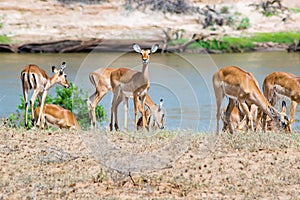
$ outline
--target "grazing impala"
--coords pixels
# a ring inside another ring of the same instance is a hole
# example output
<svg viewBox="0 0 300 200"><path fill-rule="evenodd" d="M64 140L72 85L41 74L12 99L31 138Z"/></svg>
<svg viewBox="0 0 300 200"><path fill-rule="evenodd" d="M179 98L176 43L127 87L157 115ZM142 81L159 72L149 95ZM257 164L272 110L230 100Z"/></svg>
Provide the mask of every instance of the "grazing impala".
<svg viewBox="0 0 300 200"><path fill-rule="evenodd" d="M47 122L51 124L60 128L64 128L71 129L80 130L81 128L72 112L57 105L53 104L45 104L44 107L41 118L41 128L44 128L44 126L46 123ZM40 107L37 107L34 112L36 116L39 116L40 111Z"/></svg>
<svg viewBox="0 0 300 200"><path fill-rule="evenodd" d="M300 103L300 77L286 72L273 72L266 77L263 83L263 91L265 96L270 102L273 107L276 104L277 100L280 95L288 97L291 101L290 116L290 123L288 128L291 132L292 128L292 124L294 121L294 117L296 109L296 105ZM264 116L264 120L265 122L265 118Z"/></svg>
<svg viewBox="0 0 300 200"><path fill-rule="evenodd" d="M221 118L223 122L223 126L222 131L230 130L229 127L229 122L231 123L232 128L236 130L243 130L246 126L248 129L247 118L246 116L240 107L237 101L235 103L233 99L229 99L229 102L226 108L223 109L222 112ZM252 119L256 119L257 113L257 106L253 104L250 106L248 106ZM229 120L231 120L228 122L226 119L226 110L229 109L232 103L234 103L234 107L232 109Z"/></svg>
<svg viewBox="0 0 300 200"><path fill-rule="evenodd" d="M112 89L110 79L111 72L117 70L117 68L100 68L90 74L89 77L91 82L97 90L88 98L87 103L89 112L89 116L91 121L91 126L94 127L96 126L96 120L95 109L97 105L106 94ZM159 123L155 123L155 126L158 126L158 128L163 128L163 124L164 114L162 111L162 99L159 105L159 106L154 103L148 94L146 94L146 96L145 105L151 110L150 115L152 119L157 119ZM125 117L129 114L125 113ZM125 124L125 128L127 128L127 124ZM141 122L140 125L142 125Z"/></svg>
<svg viewBox="0 0 300 200"><path fill-rule="evenodd" d="M235 130L242 130L246 127L248 126L246 116L243 112L239 106L237 102L236 102L234 106L230 115L230 122ZM289 132L290 130L290 125L288 120L286 117L286 102L282 100L281 110L280 114L282 119L285 119L287 125L288 126L284 129ZM224 109L223 110L222 115L221 117L223 122L223 126L222 130L224 131L229 130L229 122L226 121L226 116L225 118L226 113L226 109L230 107L230 103L232 103L232 99L230 99L229 103L226 108ZM276 126L272 120L267 116L266 123L266 129L272 131L276 130ZM249 106L250 114L251 114L253 119L256 119L257 119L258 115L257 107L255 104L251 104L253 105ZM259 128L257 124L256 125L256 131ZM258 124L257 120L256 121Z"/></svg>
<svg viewBox="0 0 300 200"><path fill-rule="evenodd" d="M229 66L221 69L213 75L213 85L215 93L216 100L217 106L217 113L216 117L217 119L217 134L219 131L219 123L221 112L221 107L222 99L226 96L232 99L237 100L241 108L247 117L249 121L251 130L254 131L253 123L253 119L251 115L249 110L248 105L255 104L258 108L260 110L266 114L279 125L278 121L279 120L282 126L285 122L281 117L277 110L271 105L259 89L258 84L256 80L251 73L249 73L237 67L233 66ZM233 128L230 122L230 115L235 104L230 104L226 111L226 121L229 122L229 128L231 133L233 133Z"/></svg>
<svg viewBox="0 0 300 200"><path fill-rule="evenodd" d="M33 93L29 103L30 103L32 116L32 121L34 122L35 121L34 110L34 103L37 96L38 96L39 103L41 107L39 115L37 122L37 126L41 125L40 124L40 118L44 105L45 100L49 89L55 84L58 83L66 87L69 87L69 84L67 80L64 71L65 67L66 69L66 64L67 63L63 62L60 69L58 70L54 65L52 68L52 72L55 74L51 77L48 77L47 73L42 69L36 65L31 64L26 66L22 71L21 73L21 77L23 93L25 104L25 125L27 128L28 124L28 90L33 90Z"/></svg>
<svg viewBox="0 0 300 200"><path fill-rule="evenodd" d="M158 49L158 45L154 44L150 50L142 50L138 44L133 44L133 48L136 52L141 54L142 58L143 67L141 72L133 70L126 68L120 68L112 72L110 77L113 94L113 99L111 109L111 115L110 130L114 129L113 128L113 117L115 118L115 122L114 126L117 131L118 129L118 121L117 112L119 104L124 100L124 109L126 114L128 111L128 98L132 96L134 101L134 112L135 116L134 125L134 130L137 131L138 114L138 110L140 110L142 114L143 120L143 130L145 130L146 124L146 120L144 111L146 95L147 95L150 84L149 79L148 65L151 53L155 53ZM125 124L127 124L127 116L125 116ZM141 104L140 106L139 100L141 100Z"/></svg>

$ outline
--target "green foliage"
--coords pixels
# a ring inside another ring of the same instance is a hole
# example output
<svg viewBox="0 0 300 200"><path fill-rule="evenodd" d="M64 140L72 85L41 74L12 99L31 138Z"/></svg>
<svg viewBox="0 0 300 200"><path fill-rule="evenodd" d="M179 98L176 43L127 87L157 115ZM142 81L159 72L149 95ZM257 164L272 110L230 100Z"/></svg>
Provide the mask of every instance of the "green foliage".
<svg viewBox="0 0 300 200"><path fill-rule="evenodd" d="M8 118L9 122L8 124L13 127L25 126L25 103L23 95L20 95L20 103L21 104L17 105L17 109L15 113L11 113ZM29 105L28 111L29 115L28 116L28 127L30 128L32 127L31 114L31 110ZM48 94L45 101L46 104L51 103L51 99ZM38 100L37 98L34 104L35 109L38 105Z"/></svg>
<svg viewBox="0 0 300 200"><path fill-rule="evenodd" d="M275 16L277 14L275 13L270 11L267 11L263 12L263 15L267 17Z"/></svg>
<svg viewBox="0 0 300 200"><path fill-rule="evenodd" d="M247 37L239 37L241 38L235 37L223 37L221 40L223 44L223 50L235 48L241 49L245 49L247 50L253 48L253 42Z"/></svg>
<svg viewBox="0 0 300 200"><path fill-rule="evenodd" d="M229 12L229 7L227 6L223 6L220 11L222 14L228 14Z"/></svg>
<svg viewBox="0 0 300 200"><path fill-rule="evenodd" d="M300 40L300 32L278 32L274 33L258 33L253 36L251 40L254 42L267 42L282 43L291 44L295 41L293 40Z"/></svg>
<svg viewBox="0 0 300 200"><path fill-rule="evenodd" d="M272 42L277 43L293 44L294 41L300 41L300 32L277 32L275 33L257 33L251 36L235 37L230 37L226 36L218 40L217 39L209 40L200 40L197 42L192 44L187 48L192 49L197 49L201 48L213 50L220 50L224 52L238 52L247 51L253 49L256 43ZM169 43L170 46L183 44L189 40L186 39L182 39L178 40L174 40L170 42Z"/></svg>
<svg viewBox="0 0 300 200"><path fill-rule="evenodd" d="M289 8L289 10L293 13L300 13L300 8Z"/></svg>
<svg viewBox="0 0 300 200"><path fill-rule="evenodd" d="M8 44L12 42L11 37L10 39L7 35L3 34L4 35L0 35L0 43L4 44ZM5 15L1 15L3 16L0 16L0 29L2 29L4 25L4 21Z"/></svg>
<svg viewBox="0 0 300 200"><path fill-rule="evenodd" d="M88 96L83 90L77 87L71 82L69 88L64 88L60 86L56 86L56 92L55 97L47 96L45 103L48 104L55 104L60 106L71 111L75 116L78 122L83 129L88 128L90 124L87 105L86 100ZM22 95L20 95L20 99L21 103L17 107L16 113L11 113L9 117L9 125L16 127L20 126L24 126L25 110L25 106L24 99ZM99 122L101 122L106 119L106 115L103 106L96 106L96 115ZM29 123L29 127L31 127L31 113L29 108L29 114L28 119ZM35 107L39 106L38 105L38 100L35 101Z"/></svg>
<svg viewBox="0 0 300 200"><path fill-rule="evenodd" d="M11 38L7 37L9 36L4 35L0 35L0 43L4 44L8 44L12 42Z"/></svg>
<svg viewBox="0 0 300 200"><path fill-rule="evenodd" d="M250 21L248 17L244 17L244 19L243 17L240 23L237 28L238 30L242 30L247 29L250 27Z"/></svg>

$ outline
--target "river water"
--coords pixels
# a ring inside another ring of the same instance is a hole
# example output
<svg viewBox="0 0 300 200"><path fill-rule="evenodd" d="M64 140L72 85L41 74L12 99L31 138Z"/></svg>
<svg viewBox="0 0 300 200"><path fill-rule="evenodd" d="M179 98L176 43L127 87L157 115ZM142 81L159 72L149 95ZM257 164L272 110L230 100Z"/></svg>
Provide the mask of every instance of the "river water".
<svg viewBox="0 0 300 200"><path fill-rule="evenodd" d="M274 71L286 71L300 76L300 53L266 52L262 53L254 52L256 53L210 55L206 54L155 54L151 55L149 67L150 79L151 85L149 93L154 102L158 102L162 97L164 100L164 107L166 115L166 128L171 130L182 129L188 129L211 132L215 129L215 115L216 111L214 94L212 86L212 76L220 67L232 65L238 66L252 73L256 78L261 87L264 79L268 74ZM88 74L100 67L126 67L141 70L141 59L139 54L133 53L109 53L55 54L18 54L0 53L0 100L1 104L0 109L0 117L6 117L16 110L16 106L20 103L19 97L22 93L20 75L22 68L28 64L36 64L45 69L50 76L51 74L51 65L59 66L64 60L67 64L66 72L68 76L68 80L73 82L85 91L90 95L95 91L88 78ZM110 105L112 97L112 93L108 93L99 104L103 105L108 115L110 114ZM129 126L133 128L133 102L129 101L130 116L129 117ZM300 105L296 113L296 121L294 125L296 129L300 126ZM123 108L122 103L119 108L120 124L122 129ZM107 128L109 121L102 123L101 128ZM228 100L224 100L224 107Z"/></svg>

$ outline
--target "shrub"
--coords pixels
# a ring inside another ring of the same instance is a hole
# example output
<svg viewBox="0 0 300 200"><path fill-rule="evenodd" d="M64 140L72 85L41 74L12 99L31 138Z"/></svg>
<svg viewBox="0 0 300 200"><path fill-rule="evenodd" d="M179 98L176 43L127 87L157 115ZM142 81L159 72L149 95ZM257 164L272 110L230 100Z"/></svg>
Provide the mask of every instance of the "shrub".
<svg viewBox="0 0 300 200"><path fill-rule="evenodd" d="M229 9L231 9L227 6L223 6L220 11L222 14L228 14L229 13Z"/></svg>
<svg viewBox="0 0 300 200"><path fill-rule="evenodd" d="M250 21L248 17L245 17L244 19L243 17L240 23L237 28L238 30L242 30L246 29L250 27Z"/></svg>
<svg viewBox="0 0 300 200"><path fill-rule="evenodd" d="M56 86L56 92L55 97L47 96L45 103L48 104L54 104L59 105L64 108L69 110L75 115L78 122L83 129L89 128L90 123L86 101L87 97L88 97L87 93L84 93L83 90L77 87L71 82L69 88L63 88L60 86ZM20 99L21 103L17 107L16 113L11 113L9 117L9 125L15 127L24 126L25 108L24 98L20 94ZM96 106L96 115L99 122L106 120L106 115L103 106ZM29 127L31 127L31 115L29 114L28 119L29 123ZM38 100L35 101L35 108L38 104ZM31 111L29 108L29 113L31 113Z"/></svg>

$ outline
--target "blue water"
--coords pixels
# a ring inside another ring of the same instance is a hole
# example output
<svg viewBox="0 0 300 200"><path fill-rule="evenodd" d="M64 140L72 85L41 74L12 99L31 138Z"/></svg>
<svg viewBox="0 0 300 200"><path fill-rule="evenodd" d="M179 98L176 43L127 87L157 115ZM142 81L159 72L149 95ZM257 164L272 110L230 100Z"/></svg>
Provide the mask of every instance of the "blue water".
<svg viewBox="0 0 300 200"><path fill-rule="evenodd" d="M252 73L256 78L261 86L265 76L274 71L286 71L300 76L300 53L273 52L266 53L225 54L215 55L189 54L155 54L151 55L149 67L151 85L149 93L153 100L158 103L162 97L164 100L164 107L166 114L166 128L174 130L179 129L190 129L202 131L214 131L216 122L215 119L215 99L211 81L213 73L217 71L219 67L233 65L238 66ZM68 79L83 89L90 95L95 91L88 78L88 74L100 67L127 67L139 70L141 69L141 60L140 55L133 53L128 54L108 53L72 54L14 54L0 53L0 92L0 117L6 117L16 110L16 106L20 103L19 96L22 94L20 76L20 72L24 66L30 63L37 64L46 70L49 75L51 75L51 65L59 65L63 61L67 62L67 69ZM106 113L110 116L110 106L112 94L108 93L100 103L104 106ZM295 118L294 128L299 128L300 124L300 107L298 105ZM133 102L129 100L130 104L129 127L133 127ZM123 108L122 103L119 108L120 124L122 129ZM100 128L107 128L109 122L105 121Z"/></svg>

